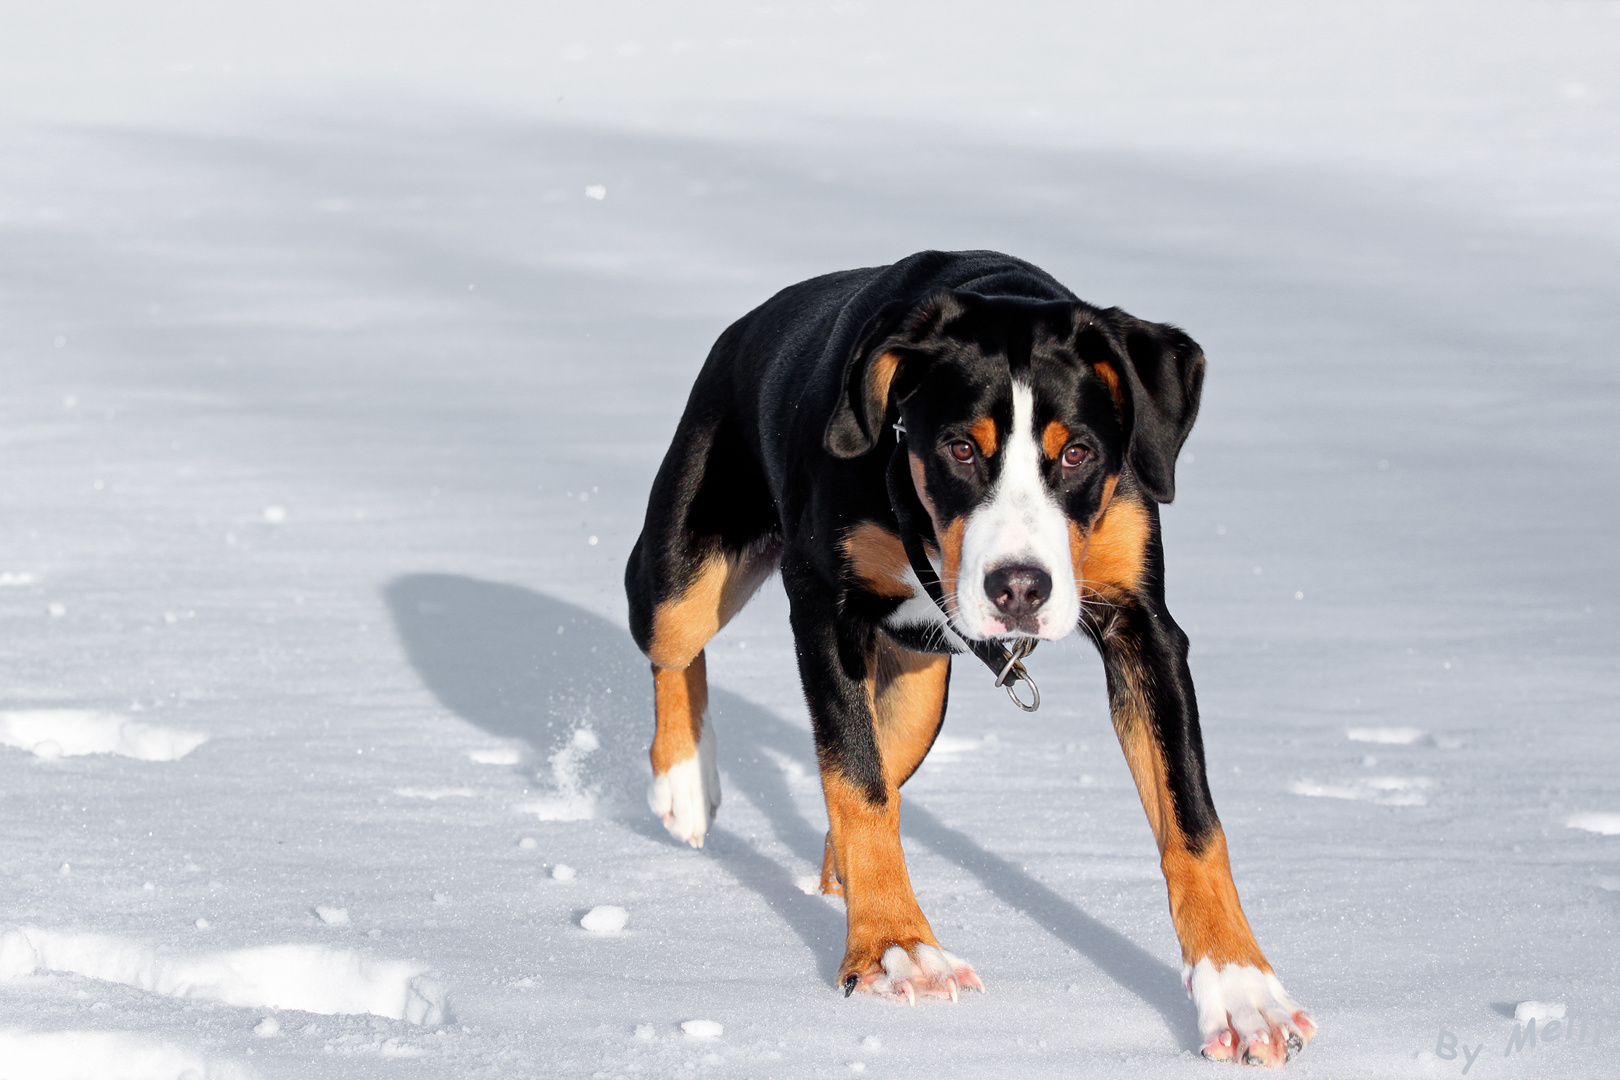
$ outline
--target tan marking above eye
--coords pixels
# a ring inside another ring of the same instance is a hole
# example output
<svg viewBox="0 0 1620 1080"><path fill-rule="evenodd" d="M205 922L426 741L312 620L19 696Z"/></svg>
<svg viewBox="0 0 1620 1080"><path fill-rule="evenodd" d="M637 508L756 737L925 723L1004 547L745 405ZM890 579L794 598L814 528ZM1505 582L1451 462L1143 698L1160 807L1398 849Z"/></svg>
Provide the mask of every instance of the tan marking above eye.
<svg viewBox="0 0 1620 1080"><path fill-rule="evenodd" d="M979 419L970 427L969 432L978 446L982 456L986 458L993 456L997 448L997 432L995 422L987 416Z"/></svg>
<svg viewBox="0 0 1620 1080"><path fill-rule="evenodd" d="M1043 432L1042 444L1045 455L1050 459L1056 459L1072 438L1072 432L1061 422L1054 420L1047 424Z"/></svg>

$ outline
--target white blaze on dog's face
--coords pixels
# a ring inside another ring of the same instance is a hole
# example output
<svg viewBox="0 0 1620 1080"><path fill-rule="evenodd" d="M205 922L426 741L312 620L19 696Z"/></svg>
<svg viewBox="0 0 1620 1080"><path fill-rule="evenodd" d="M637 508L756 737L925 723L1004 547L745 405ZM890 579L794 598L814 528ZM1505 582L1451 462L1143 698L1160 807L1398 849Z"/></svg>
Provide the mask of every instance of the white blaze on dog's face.
<svg viewBox="0 0 1620 1080"><path fill-rule="evenodd" d="M966 516L961 542L960 567L956 585L955 617L967 636L979 639L1016 635L1056 641L1078 625L1079 603L1070 548L1070 520L1046 480L1047 464L1035 419L1034 392L1029 383L1013 380L1011 422L1003 440L998 440L999 467L986 499Z"/></svg>

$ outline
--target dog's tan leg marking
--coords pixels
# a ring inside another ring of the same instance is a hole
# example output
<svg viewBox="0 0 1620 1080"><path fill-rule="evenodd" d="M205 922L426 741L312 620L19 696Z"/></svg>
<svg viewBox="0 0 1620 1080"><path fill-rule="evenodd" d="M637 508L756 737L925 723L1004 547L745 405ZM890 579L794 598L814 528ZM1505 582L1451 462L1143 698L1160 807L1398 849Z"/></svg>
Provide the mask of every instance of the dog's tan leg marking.
<svg viewBox="0 0 1620 1080"><path fill-rule="evenodd" d="M846 953L838 979L845 988L914 1001L917 994L956 997L960 987L984 988L971 964L941 949L914 896L899 837L900 787L921 762L939 729L948 678L949 658L905 650L880 633L869 656L865 684L873 715L884 780L884 800L875 804L865 790L846 781L835 767L824 763L822 775L831 826L823 870L823 890L843 893L847 911Z"/></svg>
<svg viewBox="0 0 1620 1080"><path fill-rule="evenodd" d="M1185 984L1198 1009L1204 1056L1219 1060L1241 1060L1277 1066L1312 1039L1315 1029L1309 1015L1286 994L1258 945L1242 909L1231 873L1224 834L1218 824L1194 841L1185 834L1176 813L1162 747L1153 736L1143 666L1125 643L1114 644L1122 673L1111 704L1114 725L1159 850L1173 921L1183 953Z"/></svg>
<svg viewBox="0 0 1620 1080"><path fill-rule="evenodd" d="M769 575L774 565L774 555L763 551L739 555L716 554L707 559L682 594L656 608L648 654L653 663L656 729L650 755L654 776L648 802L673 836L700 848L721 800L714 736L707 721L708 694L703 646L736 614Z"/></svg>
<svg viewBox="0 0 1620 1080"><path fill-rule="evenodd" d="M865 683L873 712L875 730L885 782L898 789L915 772L931 747L941 725L950 668L950 657L909 651L880 633L875 639ZM821 877L821 892L832 895L842 895L834 847L829 834Z"/></svg>

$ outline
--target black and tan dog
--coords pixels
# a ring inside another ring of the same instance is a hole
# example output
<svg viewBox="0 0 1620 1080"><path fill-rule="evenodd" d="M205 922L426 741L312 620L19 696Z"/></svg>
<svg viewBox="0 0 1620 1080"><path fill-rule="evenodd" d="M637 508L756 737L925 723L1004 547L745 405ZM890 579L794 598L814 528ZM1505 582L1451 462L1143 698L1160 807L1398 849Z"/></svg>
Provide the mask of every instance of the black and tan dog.
<svg viewBox="0 0 1620 1080"><path fill-rule="evenodd" d="M1274 977L1242 913L1207 780L1185 637L1165 609L1158 504L1173 498L1175 461L1196 415L1205 364L1199 347L1178 329L1087 305L1038 268L996 252L923 252L889 266L830 274L785 289L726 330L710 352L653 486L644 526L625 571L632 634L653 665L656 708L651 804L674 836L700 846L720 799L702 650L775 569L782 571L830 821L821 886L847 903L847 950L838 974L843 988L907 998L983 987L971 964L941 949L912 892L899 837L900 787L922 762L943 722L951 653L1001 648L1003 640L1056 640L1082 626L1102 652L1114 723L1156 839L1207 1057L1279 1065L1313 1036L1314 1024Z"/></svg>

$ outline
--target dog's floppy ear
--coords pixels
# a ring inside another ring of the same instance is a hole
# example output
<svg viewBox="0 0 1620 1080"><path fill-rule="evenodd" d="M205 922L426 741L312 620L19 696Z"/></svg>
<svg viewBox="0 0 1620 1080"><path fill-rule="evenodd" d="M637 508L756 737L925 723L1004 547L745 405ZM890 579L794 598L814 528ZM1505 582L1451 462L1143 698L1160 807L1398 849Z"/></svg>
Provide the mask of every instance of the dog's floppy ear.
<svg viewBox="0 0 1620 1080"><path fill-rule="evenodd" d="M1110 313L1123 350L1126 416L1129 433L1127 460L1144 494L1162 504L1172 502L1175 491L1175 462L1197 416L1205 367L1202 349L1186 334L1174 326L1143 321L1116 310Z"/></svg>
<svg viewBox="0 0 1620 1080"><path fill-rule="evenodd" d="M914 348L946 321L961 313L961 304L949 292L941 291L917 301L895 301L885 305L867 321L846 361L840 391L824 434L824 445L834 456L846 459L859 457L871 451L878 441L891 398L902 369L914 370L925 357Z"/></svg>

